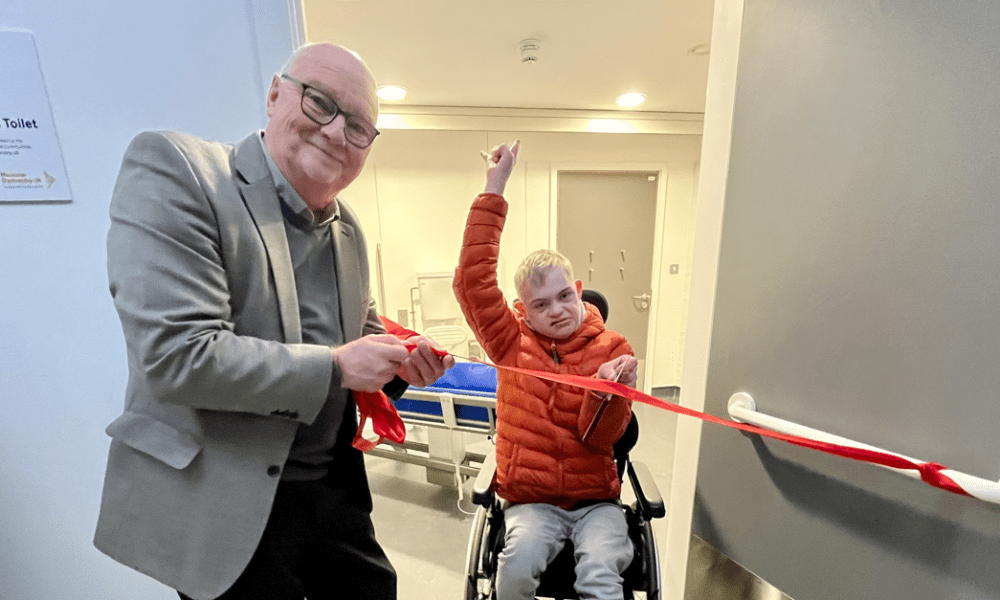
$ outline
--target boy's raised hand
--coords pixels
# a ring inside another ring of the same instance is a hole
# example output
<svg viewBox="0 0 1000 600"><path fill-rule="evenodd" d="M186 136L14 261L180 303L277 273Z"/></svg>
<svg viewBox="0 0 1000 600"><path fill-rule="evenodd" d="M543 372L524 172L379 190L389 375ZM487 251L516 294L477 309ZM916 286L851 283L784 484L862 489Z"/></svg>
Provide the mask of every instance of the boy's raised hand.
<svg viewBox="0 0 1000 600"><path fill-rule="evenodd" d="M495 147L488 153L481 150L481 155L487 163L486 185L483 193L493 193L499 195L503 195L506 183L514 166L519 148L519 140L515 140L509 148L505 143Z"/></svg>

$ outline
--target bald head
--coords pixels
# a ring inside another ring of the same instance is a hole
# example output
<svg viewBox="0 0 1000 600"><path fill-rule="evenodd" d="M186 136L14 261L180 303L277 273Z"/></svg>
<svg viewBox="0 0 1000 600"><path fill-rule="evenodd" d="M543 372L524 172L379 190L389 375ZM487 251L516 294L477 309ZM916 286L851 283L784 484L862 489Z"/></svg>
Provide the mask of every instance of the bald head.
<svg viewBox="0 0 1000 600"><path fill-rule="evenodd" d="M363 128L373 131L378 115L377 86L373 74L357 53L336 44L319 43L304 46L296 51L272 80L267 99L268 124L265 130L265 142L276 164L286 178L314 211L327 210L340 192L356 179L365 163L370 147L361 148L347 140L348 130ZM330 123L317 122L304 113L303 98L308 90L310 98L320 98L325 110L336 115Z"/></svg>
<svg viewBox="0 0 1000 600"><path fill-rule="evenodd" d="M278 73L295 77L297 64L301 61L308 63L318 63L332 69L339 68L346 75L353 70L352 77L357 77L366 94L370 95L376 119L378 112L377 85L374 75L358 53L343 46L331 43L314 43L301 46L294 52L284 64Z"/></svg>

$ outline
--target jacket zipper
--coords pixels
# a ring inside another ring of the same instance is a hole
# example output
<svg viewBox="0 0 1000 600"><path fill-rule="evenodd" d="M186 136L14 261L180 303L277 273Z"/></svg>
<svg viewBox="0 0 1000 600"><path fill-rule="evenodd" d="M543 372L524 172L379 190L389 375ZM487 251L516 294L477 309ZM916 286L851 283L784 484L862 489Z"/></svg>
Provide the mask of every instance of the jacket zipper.
<svg viewBox="0 0 1000 600"><path fill-rule="evenodd" d="M553 383L551 390L548 408L549 412L553 411L558 384ZM560 360L556 348L555 340L551 340L550 350L553 359L556 364L560 364Z"/></svg>

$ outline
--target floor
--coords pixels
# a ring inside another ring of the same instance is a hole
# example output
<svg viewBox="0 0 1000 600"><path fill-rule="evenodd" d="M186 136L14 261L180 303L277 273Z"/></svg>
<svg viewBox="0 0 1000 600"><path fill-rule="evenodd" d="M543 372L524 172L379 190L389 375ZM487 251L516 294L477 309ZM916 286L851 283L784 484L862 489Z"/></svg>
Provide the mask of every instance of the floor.
<svg viewBox="0 0 1000 600"><path fill-rule="evenodd" d="M366 461L374 500L374 520L378 537L397 570L399 582L399 600L459 600L464 598L464 578L466 553L472 518L471 513L474 506L466 500L460 502L458 490L426 482L425 468L384 458L368 456ZM650 469L662 494L668 493L673 456L673 443L677 416L673 413L643 405L634 407L640 423L640 440L632 454L633 460L645 462ZM668 400L676 401L676 387L655 394ZM408 429L408 435L418 438L423 433L418 426ZM466 499L471 486L470 481L464 485ZM627 490L622 497L628 502Z"/></svg>
<svg viewBox="0 0 1000 600"><path fill-rule="evenodd" d="M426 482L424 467L369 456L367 464L374 502L373 518L376 528L377 536L397 571L399 586L399 600L458 600L464 597L464 564L472 518L460 509L457 488L448 488ZM465 511L472 512L472 507L466 502Z"/></svg>

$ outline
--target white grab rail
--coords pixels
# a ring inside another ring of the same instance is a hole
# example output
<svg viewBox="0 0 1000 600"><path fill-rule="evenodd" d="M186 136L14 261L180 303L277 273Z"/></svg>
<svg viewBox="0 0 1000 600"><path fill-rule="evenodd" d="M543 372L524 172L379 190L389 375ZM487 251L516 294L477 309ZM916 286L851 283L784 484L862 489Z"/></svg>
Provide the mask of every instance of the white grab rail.
<svg viewBox="0 0 1000 600"><path fill-rule="evenodd" d="M781 433L833 444L868 450L894 455L915 463L924 463L924 461L852 440L757 412L753 398L744 391L732 395L728 403L728 411L731 419ZM940 472L950 478L971 496L984 501L1000 505L1000 483L984 479L946 468ZM899 469L877 465L911 478L921 480L920 472L910 469Z"/></svg>

